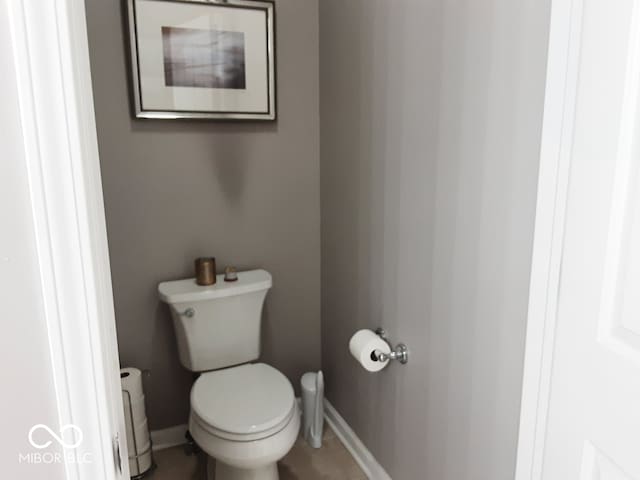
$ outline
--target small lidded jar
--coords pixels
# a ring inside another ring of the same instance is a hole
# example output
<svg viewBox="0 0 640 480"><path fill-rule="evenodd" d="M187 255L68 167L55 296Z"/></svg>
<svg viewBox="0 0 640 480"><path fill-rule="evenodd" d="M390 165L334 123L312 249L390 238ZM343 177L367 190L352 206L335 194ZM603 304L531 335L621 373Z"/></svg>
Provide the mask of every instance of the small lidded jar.
<svg viewBox="0 0 640 480"><path fill-rule="evenodd" d="M237 272L235 267L229 266L225 268L225 272L224 281L227 282L233 282L238 280Z"/></svg>

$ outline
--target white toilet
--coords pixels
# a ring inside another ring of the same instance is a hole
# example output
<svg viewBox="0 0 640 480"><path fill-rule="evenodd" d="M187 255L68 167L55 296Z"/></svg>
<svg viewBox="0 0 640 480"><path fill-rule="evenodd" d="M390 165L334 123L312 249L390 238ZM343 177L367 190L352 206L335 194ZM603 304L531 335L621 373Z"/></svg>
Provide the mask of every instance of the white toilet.
<svg viewBox="0 0 640 480"><path fill-rule="evenodd" d="M189 370L202 373L191 389L190 432L195 441L208 455L216 460L216 480L278 480L276 462L285 456L296 440L300 426L300 417L292 386L288 379L276 369L264 363L249 363L259 358L261 314L265 297L272 284L271 275L263 269L238 273L238 281L225 283L222 275L218 276L216 285L200 286L192 279L160 283L158 289L160 298L170 305L176 333L181 364Z"/></svg>

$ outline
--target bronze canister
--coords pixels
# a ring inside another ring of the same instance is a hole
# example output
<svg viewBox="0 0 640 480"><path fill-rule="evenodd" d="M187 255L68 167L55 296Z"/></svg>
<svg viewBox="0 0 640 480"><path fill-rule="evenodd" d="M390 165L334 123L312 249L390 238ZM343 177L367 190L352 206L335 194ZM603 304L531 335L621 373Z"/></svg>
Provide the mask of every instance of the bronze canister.
<svg viewBox="0 0 640 480"><path fill-rule="evenodd" d="M202 286L212 285L216 283L216 265L214 257L203 257L195 259L196 283Z"/></svg>

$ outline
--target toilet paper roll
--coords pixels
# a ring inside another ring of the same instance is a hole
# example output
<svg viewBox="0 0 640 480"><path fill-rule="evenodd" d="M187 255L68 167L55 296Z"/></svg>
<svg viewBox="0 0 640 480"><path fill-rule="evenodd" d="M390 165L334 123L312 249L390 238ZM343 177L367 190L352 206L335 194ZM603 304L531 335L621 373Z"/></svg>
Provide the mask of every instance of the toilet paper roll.
<svg viewBox="0 0 640 480"><path fill-rule="evenodd" d="M142 374L140 370L135 368L122 368L121 373L122 395L125 419L126 433L126 438L129 454L129 463L132 476L141 474L148 470L152 464L151 447L150 435L146 415L142 382Z"/></svg>
<svg viewBox="0 0 640 480"><path fill-rule="evenodd" d="M141 420L146 418L146 412L145 405L144 396L138 400L134 400L130 401L127 392L122 392L123 403L125 418L126 423L139 423Z"/></svg>
<svg viewBox="0 0 640 480"><path fill-rule="evenodd" d="M129 458L130 473L131 477L142 474L146 472L151 468L152 464L152 460L151 451L143 454L136 458L131 456Z"/></svg>
<svg viewBox="0 0 640 480"><path fill-rule="evenodd" d="M389 345L380 337L374 332L367 329L356 331L349 343L349 349L352 355L367 371L376 372L381 370L386 367L389 361L379 361L373 354L376 350L388 354L391 352Z"/></svg>
<svg viewBox="0 0 640 480"><path fill-rule="evenodd" d="M124 368L120 371L122 390L129 392L132 402L143 397L142 372L136 368Z"/></svg>
<svg viewBox="0 0 640 480"><path fill-rule="evenodd" d="M136 453L132 447L129 451L129 458L132 459L143 456L144 455L148 452L152 451L150 440L144 444L139 444L138 446L138 450L136 450L140 453Z"/></svg>
<svg viewBox="0 0 640 480"><path fill-rule="evenodd" d="M130 428L126 428L126 436L127 444L130 456L140 455L150 448L150 436L147 421L146 420Z"/></svg>
<svg viewBox="0 0 640 480"><path fill-rule="evenodd" d="M135 437L135 442L139 444L138 446L142 445L146 443L150 435L148 431L148 423L146 418L138 423L132 425L128 428L126 430L127 437L129 446L133 448L134 444L134 435Z"/></svg>

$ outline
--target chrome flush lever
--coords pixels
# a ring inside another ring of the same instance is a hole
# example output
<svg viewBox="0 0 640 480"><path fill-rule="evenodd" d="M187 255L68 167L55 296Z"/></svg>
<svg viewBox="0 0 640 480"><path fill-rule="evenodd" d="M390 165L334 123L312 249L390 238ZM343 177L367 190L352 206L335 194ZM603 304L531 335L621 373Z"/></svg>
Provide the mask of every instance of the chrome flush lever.
<svg viewBox="0 0 640 480"><path fill-rule="evenodd" d="M188 318L190 318L194 317L195 313L195 309L190 307L191 308L188 308L182 312L178 312L180 316L184 316Z"/></svg>

